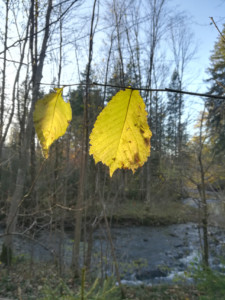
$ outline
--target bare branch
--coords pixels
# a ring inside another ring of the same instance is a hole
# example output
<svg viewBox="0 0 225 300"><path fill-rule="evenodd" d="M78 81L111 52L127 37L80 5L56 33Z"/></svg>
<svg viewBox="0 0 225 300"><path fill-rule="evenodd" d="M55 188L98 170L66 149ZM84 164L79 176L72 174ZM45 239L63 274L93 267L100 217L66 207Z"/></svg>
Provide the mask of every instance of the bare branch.
<svg viewBox="0 0 225 300"><path fill-rule="evenodd" d="M224 42L225 42L225 37L224 36L218 27L213 18L214 17L210 17L210 18L217 30L221 36Z"/></svg>
<svg viewBox="0 0 225 300"><path fill-rule="evenodd" d="M61 19L63 18L63 17L78 0L74 0L64 12L55 20L51 22L46 26L40 30L34 33L33 36L37 35L42 32L45 31L46 31L46 29L56 23ZM7 50L16 46L23 41L25 41L28 37L28 39L32 37L30 36L23 38L16 41L9 46L7 46L7 48L0 52L0 55L4 53L5 51L6 50Z"/></svg>

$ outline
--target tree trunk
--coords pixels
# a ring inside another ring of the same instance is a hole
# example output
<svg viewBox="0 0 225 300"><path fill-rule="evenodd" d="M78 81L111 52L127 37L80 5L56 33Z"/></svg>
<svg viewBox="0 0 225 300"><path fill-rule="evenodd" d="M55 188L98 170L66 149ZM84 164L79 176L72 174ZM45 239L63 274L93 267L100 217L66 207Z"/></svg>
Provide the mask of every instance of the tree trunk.
<svg viewBox="0 0 225 300"><path fill-rule="evenodd" d="M89 142L88 137L88 109L89 89L91 64L92 60L93 52L94 23L95 17L95 11L97 0L94 0L91 23L89 45L89 56L87 68L86 83L85 95L83 100L84 104L83 126L83 130L81 152L81 158L80 175L78 195L76 206L75 217L75 224L74 241L72 263L72 267L74 270L74 277L80 277L79 255L80 257L80 246L82 223L83 206L85 203L85 189L86 185L85 178L87 177L86 170L87 163L88 157L88 146Z"/></svg>
<svg viewBox="0 0 225 300"><path fill-rule="evenodd" d="M201 155L200 153L198 159L199 161L201 177L201 184L198 188L201 200L202 217L202 221L203 239L203 262L206 267L210 266L209 265L209 260L208 262L209 257L209 253L208 236L208 210L206 198L205 189L205 182L203 165Z"/></svg>
<svg viewBox="0 0 225 300"><path fill-rule="evenodd" d="M203 145L202 136L203 122L205 111L205 107L202 115L200 129L200 138L199 145L200 147L199 151L198 158L200 169L201 183L198 187L199 192L201 200L202 218L203 239L203 260L204 266L208 267L209 265L209 254L208 233L208 210L205 190L206 192L205 181L205 172L202 160L202 149Z"/></svg>
<svg viewBox="0 0 225 300"><path fill-rule="evenodd" d="M47 48L47 43L49 36L49 31L50 19L52 8L52 0L48 0L48 5L46 13L45 30L40 54L39 59L39 64L37 65L36 72L33 76L33 80L32 101L31 107L28 118L25 135L22 144L21 158L17 173L17 177L15 189L12 198L10 205L9 213L7 219L6 237L2 248L7 248L7 252L10 256L6 257L4 262L7 264L11 264L11 254L13 253L13 232L15 231L19 209L24 199L23 194L28 166L29 156L29 150L31 141L33 125L33 114L34 106L38 96L39 90L39 85L42 77L43 67L46 52ZM31 7L31 11L34 6L34 0L32 0ZM32 15L32 13L29 14Z"/></svg>

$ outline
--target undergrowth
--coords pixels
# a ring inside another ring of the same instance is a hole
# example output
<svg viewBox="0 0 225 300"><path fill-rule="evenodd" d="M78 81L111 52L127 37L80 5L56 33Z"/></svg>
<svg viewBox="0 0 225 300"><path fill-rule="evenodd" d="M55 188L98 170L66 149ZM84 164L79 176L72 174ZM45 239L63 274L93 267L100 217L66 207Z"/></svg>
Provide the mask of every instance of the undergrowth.
<svg viewBox="0 0 225 300"><path fill-rule="evenodd" d="M65 270L63 274L59 275L59 271L56 265L49 263L35 263L26 258L21 258L14 260L14 262L8 269L2 264L0 264L0 298L5 297L11 299L23 299L30 300L34 299L51 300L121 300L121 292L114 277L109 277L104 280L98 278L88 279L85 278L85 271L81 279L75 281L71 269ZM180 300L220 300L225 299L225 267L218 271L214 271L202 267L198 264L193 264L189 274L193 280L191 283L179 282L172 284L168 284L149 286L139 285L141 286L124 286L125 296L125 300Z"/></svg>
<svg viewBox="0 0 225 300"><path fill-rule="evenodd" d="M192 276L198 289L202 294L199 298L199 300L220 300L225 299L225 265L221 263L221 268L219 271L204 267L200 266L200 265L195 268L192 273Z"/></svg>

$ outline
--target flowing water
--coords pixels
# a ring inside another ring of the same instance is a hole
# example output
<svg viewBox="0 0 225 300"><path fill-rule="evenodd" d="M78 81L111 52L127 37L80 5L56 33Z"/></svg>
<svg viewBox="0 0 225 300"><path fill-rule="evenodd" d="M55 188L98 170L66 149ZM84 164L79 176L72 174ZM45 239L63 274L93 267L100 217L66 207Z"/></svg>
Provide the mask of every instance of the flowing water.
<svg viewBox="0 0 225 300"><path fill-rule="evenodd" d="M118 263L120 267L123 282L129 284L138 284L143 283L148 284L152 284L165 281L170 282L175 276L184 274L191 262L197 263L199 259L201 250L199 239L199 230L196 224L188 223L190 224L179 224L167 226L154 227L140 226L115 227L111 229L111 234ZM64 253L63 258L67 265L71 264L73 241L73 232L65 232L64 237L58 232L41 231L35 238L36 241L25 239L19 236L15 236L15 247L17 255L25 255L39 261L46 261L55 259L60 253ZM95 231L93 244L94 254L92 258L92 264L99 275L109 274L113 273L112 254L105 229L102 227ZM215 268L219 269L221 265L217 255L222 255L225 245L225 232L217 227L210 228L209 236L210 258L210 264ZM81 246L81 253L86 244L82 241ZM2 243L2 239L0 239L0 244Z"/></svg>

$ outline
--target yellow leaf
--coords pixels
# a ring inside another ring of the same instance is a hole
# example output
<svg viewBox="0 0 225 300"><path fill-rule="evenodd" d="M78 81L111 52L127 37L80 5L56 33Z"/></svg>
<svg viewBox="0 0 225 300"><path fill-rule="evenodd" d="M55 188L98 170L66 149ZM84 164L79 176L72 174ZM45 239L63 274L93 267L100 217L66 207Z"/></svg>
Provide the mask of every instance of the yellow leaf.
<svg viewBox="0 0 225 300"><path fill-rule="evenodd" d="M136 169L144 164L150 154L150 139L152 134L149 128L147 120L147 114L144 102L137 90L126 89L125 91L121 91L117 93L99 115L96 121L90 137L90 154L92 154L96 163L100 161L110 167L110 175L111 177L117 168L131 169L134 173Z"/></svg>
<svg viewBox="0 0 225 300"><path fill-rule="evenodd" d="M55 88L55 92L50 93L43 98L38 100L35 105L35 109L33 115L33 119L36 132L39 140L42 147L43 154L45 158L48 158L48 153L50 145L57 139L63 135L64 135L69 124L72 119L72 112L71 107L69 102L67 103L63 100L62 95L63 88Z"/></svg>

